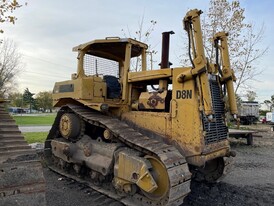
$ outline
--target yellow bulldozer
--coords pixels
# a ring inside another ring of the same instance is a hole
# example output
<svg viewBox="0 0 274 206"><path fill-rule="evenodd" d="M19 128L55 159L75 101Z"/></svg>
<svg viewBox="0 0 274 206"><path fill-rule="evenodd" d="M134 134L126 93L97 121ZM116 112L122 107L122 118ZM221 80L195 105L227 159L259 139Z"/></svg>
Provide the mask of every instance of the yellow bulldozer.
<svg viewBox="0 0 274 206"><path fill-rule="evenodd" d="M163 32L163 38L162 57L159 70L148 70L146 57L148 48L146 44L130 38L120 38L114 37L91 41L74 47L73 51L78 52L77 58L78 62L77 73L72 74L71 80L55 83L53 91L54 107L61 107L45 143L45 156L50 167L56 171L71 177L80 178L99 191L119 200L128 205L180 205L185 197L190 191L190 183L191 179L215 182L221 177L226 169L227 159L236 154L230 150L228 139L228 130L225 116L228 107L235 118L237 113L233 83L235 79L233 71L230 66L227 42L227 34L223 32L218 33L213 37L216 49L216 64L207 61L204 50L200 19L201 10L194 9L188 12L183 20L184 27L187 32L189 40L189 56L192 66L186 67L171 68L168 56L169 50L169 39L172 32ZM132 72L132 63L137 57L140 62L140 71ZM224 104L227 95L229 107Z"/></svg>

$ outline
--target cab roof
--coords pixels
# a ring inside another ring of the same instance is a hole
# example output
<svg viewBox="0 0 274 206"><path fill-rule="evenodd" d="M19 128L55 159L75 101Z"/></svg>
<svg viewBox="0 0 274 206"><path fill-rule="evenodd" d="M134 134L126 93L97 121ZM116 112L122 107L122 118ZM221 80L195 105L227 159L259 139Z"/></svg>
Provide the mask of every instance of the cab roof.
<svg viewBox="0 0 274 206"><path fill-rule="evenodd" d="M130 38L108 37L104 39L102 39L94 40L80 45L73 48L73 51L83 51L87 54L109 59L117 61L125 60L125 56L126 46L129 42L132 46L131 53L131 57L136 57L140 55L141 55L143 49L147 49L148 48L147 44L138 41Z"/></svg>

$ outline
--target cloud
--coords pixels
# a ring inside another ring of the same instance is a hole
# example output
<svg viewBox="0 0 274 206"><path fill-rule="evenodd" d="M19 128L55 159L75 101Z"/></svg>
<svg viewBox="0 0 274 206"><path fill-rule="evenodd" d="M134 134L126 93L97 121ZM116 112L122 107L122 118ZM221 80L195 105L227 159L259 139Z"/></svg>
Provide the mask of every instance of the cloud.
<svg viewBox="0 0 274 206"><path fill-rule="evenodd" d="M5 35L17 42L26 64L25 70L18 79L19 86L19 90L29 87L30 91L37 92L45 90L51 90L55 81L59 81L71 78L70 74L76 71L76 53L71 52L72 47L91 40L99 38L104 38L108 36L123 36L121 29L130 28L133 32L138 27L138 23L143 13L146 20L155 20L158 22L151 37L151 43L158 51L158 55L153 59L160 63L161 41L161 32L173 30L176 34L171 37L171 47L170 56L174 66L178 66L179 60L177 56L182 53L182 34L185 35L182 24L182 19L187 11L190 9L196 8L204 10L209 4L209 0L204 1L196 0L174 0L170 1L162 0L118 0L102 0L98 1L92 0L83 0L79 1L65 0L52 1L38 0L28 0L28 6L21 8L14 13L19 18L15 25L4 25ZM247 7L246 11L250 19L255 18L259 23L273 18L273 12L264 12L264 9L272 9L274 3L257 2L247 3L249 1L243 1L243 5ZM262 94L266 96L272 92L270 88L274 88L274 84L271 79L258 83L253 83L256 87L258 96ZM266 71L270 70L272 66L271 59L267 59L258 64L259 67ZM266 40L271 46L274 42L268 37L272 37L273 29L266 27ZM274 50L270 50L268 55L272 58ZM273 72L269 72L267 78L271 78ZM260 76L260 80L264 80L264 76Z"/></svg>

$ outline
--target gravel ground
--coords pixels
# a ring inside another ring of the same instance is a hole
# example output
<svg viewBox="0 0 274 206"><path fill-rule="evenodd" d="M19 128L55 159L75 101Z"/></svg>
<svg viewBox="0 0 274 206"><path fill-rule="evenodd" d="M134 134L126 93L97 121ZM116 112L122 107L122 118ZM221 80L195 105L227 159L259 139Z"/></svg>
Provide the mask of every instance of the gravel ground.
<svg viewBox="0 0 274 206"><path fill-rule="evenodd" d="M269 125L257 125L250 128L261 131L256 135L261 135L261 137L254 137L254 146L246 146L246 139L231 139L231 148L236 151L237 155L235 158L234 165L231 172L219 183L209 185L202 183L197 183L193 182L191 185L191 192L185 200L183 206L194 206L199 205L203 206L210 205L214 206L225 205L229 206L256 205L260 205L265 206L274 205L274 132L271 132ZM117 202L100 194L85 186L69 179L61 176L45 168L44 173L47 184L46 194L47 204L51 206L71 206L122 205Z"/></svg>
<svg viewBox="0 0 274 206"><path fill-rule="evenodd" d="M64 177L57 174L53 172L46 167L44 170L44 175L46 179L46 198L48 206L97 206L101 205L116 206L122 206L122 204L99 193L93 190L82 184L78 183L73 180Z"/></svg>

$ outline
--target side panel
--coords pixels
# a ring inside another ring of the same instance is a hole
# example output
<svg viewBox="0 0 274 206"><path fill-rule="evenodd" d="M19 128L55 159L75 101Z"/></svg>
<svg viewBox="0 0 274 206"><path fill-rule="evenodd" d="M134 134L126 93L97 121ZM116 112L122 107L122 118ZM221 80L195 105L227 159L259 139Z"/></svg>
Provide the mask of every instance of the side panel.
<svg viewBox="0 0 274 206"><path fill-rule="evenodd" d="M62 98L84 99L89 99L93 98L93 89L92 85L94 84L93 82L93 78L88 78L86 79L79 79L71 80L60 82L55 83L55 85L53 91L53 98L54 100L58 100Z"/></svg>
<svg viewBox="0 0 274 206"><path fill-rule="evenodd" d="M130 122L137 126L138 128L148 130L153 132L164 137L171 138L171 129L170 114L168 113L153 112L139 111L130 111L132 112L123 113L122 115L122 119L128 122Z"/></svg>
<svg viewBox="0 0 274 206"><path fill-rule="evenodd" d="M198 92L195 86L195 82L191 79L182 83L177 83L177 76L189 69L190 68L177 68L173 70L173 86L171 107L172 113L172 137L177 143L179 145L185 156L190 156L199 155L202 153L204 146L203 135L203 131L199 109L199 105Z"/></svg>
<svg viewBox="0 0 274 206"><path fill-rule="evenodd" d="M177 83L176 77L181 73L187 69L177 68L173 70L173 85L171 105L171 109L170 113L161 112L143 111L133 111L126 113L122 114L122 119L132 123L142 129L148 130L165 137L167 141L176 146L184 156L190 156L201 155L205 146L204 143L203 133L203 129L199 109L199 102L196 88L193 80L189 80L184 83Z"/></svg>
<svg viewBox="0 0 274 206"><path fill-rule="evenodd" d="M215 89L219 86L214 85L210 87L214 98L212 102L214 107L214 113L212 122L208 122L200 106L199 92L195 84L195 80L189 79L181 83L177 81L179 75L184 72L184 73L191 68L177 68L173 70L173 75L172 98L170 104L170 112L136 111L127 112L122 115L122 119L132 123L142 129L150 131L152 136L155 133L164 137L166 141L175 146L186 158L189 163L198 166L204 165L206 161L220 157L228 156L230 150L227 138L227 132L224 120L222 120L222 114L220 114L219 107L222 107L219 92Z"/></svg>
<svg viewBox="0 0 274 206"><path fill-rule="evenodd" d="M92 100L92 102L96 103L100 102L101 103L105 101L106 91L106 84L107 83L103 82L102 78L91 76L92 77L88 77L71 80L61 82L57 82L54 87L53 94L53 105L56 106L61 106L63 105L58 105L58 102L63 99L73 99L77 101L82 100Z"/></svg>
<svg viewBox="0 0 274 206"><path fill-rule="evenodd" d="M204 165L206 161L220 157L228 156L230 151L229 143L227 139L228 134L226 125L225 124L223 107L218 84L216 80L208 78L212 98L213 112L213 118L210 123L201 108L199 108L200 102L200 97L194 79L190 79L178 84L177 79L179 74L189 69L190 68L179 68L173 70L173 83L172 106L172 138L176 140L181 148L183 153L186 157L188 163L199 166Z"/></svg>
<svg viewBox="0 0 274 206"><path fill-rule="evenodd" d="M160 70L153 70L138 72L130 72L128 75L128 82L135 82L149 80L164 78L167 78L171 76L172 69L162 69Z"/></svg>
<svg viewBox="0 0 274 206"><path fill-rule="evenodd" d="M239 115L242 116L250 116L259 117L259 106L257 102L242 102L239 109Z"/></svg>

